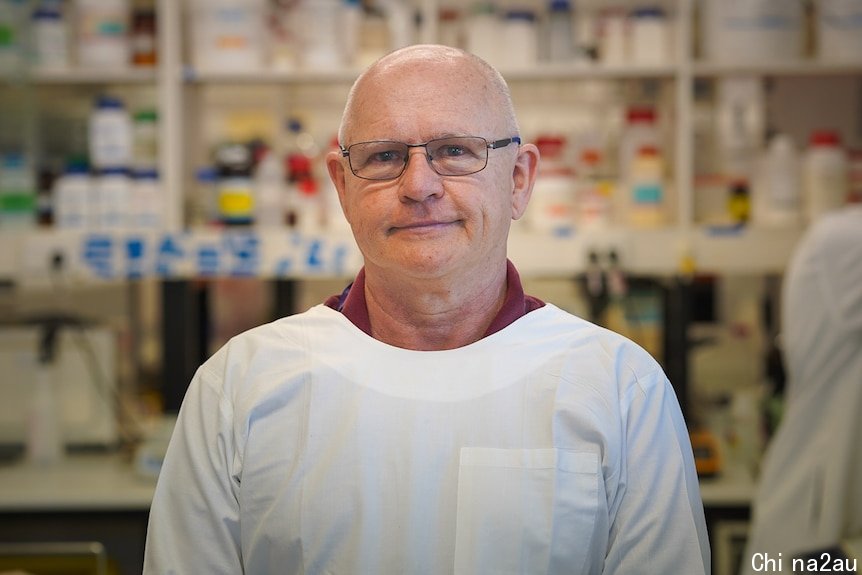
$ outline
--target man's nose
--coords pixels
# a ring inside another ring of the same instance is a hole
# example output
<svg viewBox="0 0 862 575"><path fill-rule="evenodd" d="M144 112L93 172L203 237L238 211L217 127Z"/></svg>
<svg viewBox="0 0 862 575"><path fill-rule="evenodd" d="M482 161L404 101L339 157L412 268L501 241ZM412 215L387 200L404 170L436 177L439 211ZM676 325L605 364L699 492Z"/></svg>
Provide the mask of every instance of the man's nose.
<svg viewBox="0 0 862 575"><path fill-rule="evenodd" d="M439 197L443 194L442 178L431 166L429 157L425 147L410 149L405 169L399 180L399 193L402 201L411 201L422 202L433 197Z"/></svg>

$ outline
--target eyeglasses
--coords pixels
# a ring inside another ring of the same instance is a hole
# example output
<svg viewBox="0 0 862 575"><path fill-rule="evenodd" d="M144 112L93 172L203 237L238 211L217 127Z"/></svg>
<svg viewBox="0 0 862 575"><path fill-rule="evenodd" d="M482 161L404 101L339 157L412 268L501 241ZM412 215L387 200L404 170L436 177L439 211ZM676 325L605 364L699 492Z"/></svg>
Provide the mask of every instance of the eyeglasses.
<svg viewBox="0 0 862 575"><path fill-rule="evenodd" d="M390 180L399 178L406 168L409 158L409 148L425 147L427 162L437 174L444 176L463 176L479 172L486 167L488 159L488 150L506 147L514 143L521 144L521 138L516 136L491 142L479 136L460 136L434 139L424 143L414 144L392 141L373 141L356 143L341 149L342 155L347 158L352 172L357 177L368 180Z"/></svg>

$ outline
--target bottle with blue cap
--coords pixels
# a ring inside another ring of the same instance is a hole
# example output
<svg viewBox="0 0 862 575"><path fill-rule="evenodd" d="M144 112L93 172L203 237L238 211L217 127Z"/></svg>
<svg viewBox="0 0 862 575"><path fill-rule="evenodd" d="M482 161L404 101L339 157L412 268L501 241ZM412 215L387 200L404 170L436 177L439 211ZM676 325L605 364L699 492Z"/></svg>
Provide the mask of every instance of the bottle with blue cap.
<svg viewBox="0 0 862 575"><path fill-rule="evenodd" d="M122 100L110 95L102 95L96 98L89 122L89 142L90 162L95 171L118 168L127 168L131 165L133 150L133 135L132 122L128 112Z"/></svg>

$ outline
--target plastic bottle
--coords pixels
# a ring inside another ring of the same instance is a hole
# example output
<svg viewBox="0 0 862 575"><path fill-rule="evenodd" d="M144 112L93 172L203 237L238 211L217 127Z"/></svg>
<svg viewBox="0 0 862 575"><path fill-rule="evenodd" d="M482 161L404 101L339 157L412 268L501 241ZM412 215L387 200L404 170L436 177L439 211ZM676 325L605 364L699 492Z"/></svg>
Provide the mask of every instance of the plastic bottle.
<svg viewBox="0 0 862 575"><path fill-rule="evenodd" d="M845 62L862 62L862 0L820 0L817 4L817 18L818 58L824 61Z"/></svg>
<svg viewBox="0 0 862 575"><path fill-rule="evenodd" d="M508 10L505 15L502 25L502 42L497 41L504 53L505 68L520 70L534 68L538 61L538 32L535 13L529 10Z"/></svg>
<svg viewBox="0 0 862 575"><path fill-rule="evenodd" d="M630 177L633 162L639 150L644 147L651 147L661 152L660 134L658 129L655 109L648 106L630 106L626 112L626 121L622 131L619 149L618 172L621 180L626 180Z"/></svg>
<svg viewBox="0 0 862 575"><path fill-rule="evenodd" d="M286 194L285 175L282 163L279 158L273 151L268 150L258 164L254 176L255 200L255 217L254 222L256 226L274 228L285 226L285 206Z"/></svg>
<svg viewBox="0 0 862 575"><path fill-rule="evenodd" d="M204 71L245 71L262 69L264 62L265 14L263 0L193 0L190 4L191 16L192 62L195 68Z"/></svg>
<svg viewBox="0 0 862 575"><path fill-rule="evenodd" d="M131 62L136 67L152 67L156 65L158 60L157 49L157 37L156 32L157 22L155 10L152 6L135 8L132 13L131 42Z"/></svg>
<svg viewBox="0 0 862 575"><path fill-rule="evenodd" d="M727 203L727 210L732 224L739 225L745 224L749 221L751 214L751 194L749 182L743 179L738 179L731 182Z"/></svg>
<svg viewBox="0 0 862 575"><path fill-rule="evenodd" d="M0 227L5 229L12 228L30 228L35 226L36 220L36 182L32 168L23 154L15 153L5 153L0 158Z"/></svg>
<svg viewBox="0 0 862 575"><path fill-rule="evenodd" d="M465 40L461 12L457 9L450 7L441 7L439 11L439 21L438 30L439 44L459 48L465 48Z"/></svg>
<svg viewBox="0 0 862 575"><path fill-rule="evenodd" d="M338 42L333 40L339 36L340 18L342 7L340 0L315 0L311 2L303 2L299 8L301 27L301 65L308 69L338 69L344 67L346 61Z"/></svg>
<svg viewBox="0 0 862 575"><path fill-rule="evenodd" d="M26 24L29 16L28 10L29 6L26 0L0 0L0 74L16 74L22 72L25 62L25 39L29 36Z"/></svg>
<svg viewBox="0 0 862 575"><path fill-rule="evenodd" d="M130 224L130 210L132 202L132 180L128 170L124 168L108 168L100 172L95 178L94 184L96 204L95 215L95 229L121 231L127 229Z"/></svg>
<svg viewBox="0 0 862 575"><path fill-rule="evenodd" d="M339 16L339 31L338 38L344 58L344 62L350 65L355 65L358 63L360 50L360 33L363 14L362 4L357 0L342 0Z"/></svg>
<svg viewBox="0 0 862 575"><path fill-rule="evenodd" d="M219 172L218 189L218 212L219 220L222 224L231 226L242 225L250 225L253 221L255 212L254 199L254 188L252 178L252 161L251 152L247 146L240 144L226 144L219 147L217 151L217 163Z"/></svg>
<svg viewBox="0 0 862 575"><path fill-rule="evenodd" d="M629 192L627 211L629 224L640 227L653 227L665 223L666 219L666 183L664 173L664 162L658 147L647 145L643 145L638 151L631 165L630 173L627 179Z"/></svg>
<svg viewBox="0 0 862 575"><path fill-rule="evenodd" d="M541 136L535 140L542 156L543 162L535 182L529 207L525 215L527 227L534 232L559 236L567 236L573 232L577 214L576 197L576 182L571 167L566 165L564 158L566 140L559 136Z"/></svg>
<svg viewBox="0 0 862 575"><path fill-rule="evenodd" d="M203 225L216 225L220 222L219 207L218 170L212 166L205 166L198 169L195 174L195 186L194 191L189 199L189 225L193 227Z"/></svg>
<svg viewBox="0 0 862 575"><path fill-rule="evenodd" d="M573 57L575 47L573 33L574 28L573 15L569 0L551 0L547 18L546 52L545 59L552 62L570 62Z"/></svg>
<svg viewBox="0 0 862 575"><path fill-rule="evenodd" d="M467 51L473 53L495 66L505 66L506 62L500 53L500 37L502 25L498 15L496 5L492 2L487 1L473 3L467 24L466 45Z"/></svg>
<svg viewBox="0 0 862 575"><path fill-rule="evenodd" d="M301 49L299 35L299 30L302 23L298 21L298 4L294 2L287 3L281 2L271 2L270 7L271 12L267 20L267 29L269 40L269 55L271 68L277 71L292 71L298 67Z"/></svg>
<svg viewBox="0 0 862 575"><path fill-rule="evenodd" d="M627 36L627 13L622 7L611 7L601 10L600 16L602 32L599 37L599 57L602 64L606 66L621 66L628 63Z"/></svg>
<svg viewBox="0 0 862 575"><path fill-rule="evenodd" d="M703 53L707 60L732 64L740 61L765 63L796 60L802 55L803 37L803 3L799 0L765 0L747 1L703 0L701 10L703 38Z"/></svg>
<svg viewBox="0 0 862 575"><path fill-rule="evenodd" d="M414 31L412 11L406 0L385 0L383 4L386 15L389 32L390 44L390 50L396 50L410 45L414 43L413 34Z"/></svg>
<svg viewBox="0 0 862 575"><path fill-rule="evenodd" d="M163 227L164 200L158 171L152 167L134 171L131 190L131 207L129 217L129 225L134 228L147 231L158 231Z"/></svg>
<svg viewBox="0 0 862 575"><path fill-rule="evenodd" d="M132 123L128 113L123 103L120 99L109 96L102 96L97 98L89 120L89 148L91 165L96 170L119 168L128 168L132 162L133 137L132 132Z"/></svg>
<svg viewBox="0 0 862 575"><path fill-rule="evenodd" d="M138 169L152 169L158 167L158 116L156 111L152 109L143 109L136 112L133 119L133 166Z"/></svg>
<svg viewBox="0 0 862 575"><path fill-rule="evenodd" d="M787 134L778 134L770 140L764 162L761 190L754 201L754 219L756 223L768 226L789 226L801 223L802 207L802 175L799 153L791 136Z"/></svg>
<svg viewBox="0 0 862 575"><path fill-rule="evenodd" d="M601 151L595 148L584 148L581 153L581 159L578 164L577 177L577 195L578 223L579 227L589 230L605 229L609 224L611 219L613 186L610 179L602 171L602 156Z"/></svg>
<svg viewBox="0 0 862 575"><path fill-rule="evenodd" d="M846 153L841 145L840 136L833 130L819 130L811 134L808 148L805 154L803 165L805 192L805 211L808 219L813 220L822 214L840 207L846 203L848 192L848 165Z"/></svg>
<svg viewBox="0 0 862 575"><path fill-rule="evenodd" d="M130 8L128 0L76 0L75 12L77 16L77 64L86 68L124 68L129 66L131 50L129 27L130 23Z"/></svg>
<svg viewBox="0 0 862 575"><path fill-rule="evenodd" d="M671 28L665 11L659 7L641 7L631 11L629 19L629 35L630 41L628 55L628 59L633 65L644 66L668 65L672 61L671 38Z"/></svg>
<svg viewBox="0 0 862 575"><path fill-rule="evenodd" d="M82 230L88 228L91 221L90 210L90 196L93 183L86 164L72 161L68 164L64 172L55 182L53 193L54 199L55 225L61 229Z"/></svg>
<svg viewBox="0 0 862 575"><path fill-rule="evenodd" d="M60 4L55 0L41 0L32 14L33 62L36 68L42 70L62 70L68 68L70 60L69 55L69 41L68 26L62 12Z"/></svg>

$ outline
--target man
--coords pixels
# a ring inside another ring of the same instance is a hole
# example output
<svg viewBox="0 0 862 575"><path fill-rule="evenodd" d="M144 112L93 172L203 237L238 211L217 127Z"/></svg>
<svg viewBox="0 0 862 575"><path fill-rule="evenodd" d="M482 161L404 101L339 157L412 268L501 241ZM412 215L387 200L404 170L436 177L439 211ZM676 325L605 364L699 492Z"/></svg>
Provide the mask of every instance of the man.
<svg viewBox="0 0 862 575"><path fill-rule="evenodd" d="M370 574L445 573L708 573L709 553L702 508L687 432L670 385L658 365L635 344L524 294L517 273L505 255L510 222L524 214L536 174L539 153L533 144L521 143L508 89L499 74L475 56L441 46L413 46L384 57L359 78L350 92L339 136L342 151L330 154L326 163L366 264L350 288L325 304L237 336L198 370L186 397L155 495L148 536L145 572Z"/></svg>
<svg viewBox="0 0 862 575"><path fill-rule="evenodd" d="M782 558L782 572L792 573L793 559L816 551L816 565L824 565L823 552L830 552L829 558L838 559L837 553L828 550L846 539L862 538L862 343L862 206L856 205L822 216L803 237L787 270L782 297L782 340L788 376L785 415L767 451L754 503L752 528L742 572L757 573L764 557Z"/></svg>

